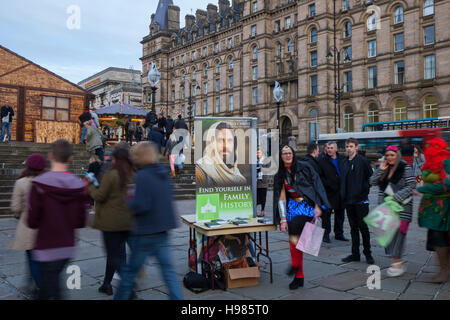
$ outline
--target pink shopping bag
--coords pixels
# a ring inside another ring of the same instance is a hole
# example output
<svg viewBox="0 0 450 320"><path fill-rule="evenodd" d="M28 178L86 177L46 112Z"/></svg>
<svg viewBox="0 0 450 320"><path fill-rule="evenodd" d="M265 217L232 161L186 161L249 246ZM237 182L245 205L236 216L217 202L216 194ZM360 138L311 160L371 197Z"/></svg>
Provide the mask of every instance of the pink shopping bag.
<svg viewBox="0 0 450 320"><path fill-rule="evenodd" d="M300 238L296 246L297 249L303 252L314 256L318 256L323 239L324 234L324 230L321 226L321 218L314 218L312 222L313 223L307 222L304 227Z"/></svg>

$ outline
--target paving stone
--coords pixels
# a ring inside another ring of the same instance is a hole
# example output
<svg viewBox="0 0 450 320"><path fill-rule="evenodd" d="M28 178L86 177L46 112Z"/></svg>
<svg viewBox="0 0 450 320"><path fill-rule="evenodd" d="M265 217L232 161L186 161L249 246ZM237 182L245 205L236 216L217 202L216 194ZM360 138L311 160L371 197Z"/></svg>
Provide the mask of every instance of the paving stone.
<svg viewBox="0 0 450 320"><path fill-rule="evenodd" d="M192 299L193 300L249 300L244 297L228 292L220 291L222 292L213 293L211 294L200 298L200 297Z"/></svg>
<svg viewBox="0 0 450 320"><path fill-rule="evenodd" d="M320 280L311 281L320 286L326 287L332 289L342 291L347 291L354 288L360 287L366 284L369 275L358 271L351 271L344 273L330 276Z"/></svg>
<svg viewBox="0 0 450 320"><path fill-rule="evenodd" d="M358 296L369 297L384 300L395 300L399 295L399 293L395 293L382 290L379 290L375 289L371 290L366 287L361 287L349 291L347 292Z"/></svg>
<svg viewBox="0 0 450 320"><path fill-rule="evenodd" d="M293 294L287 295L281 298L281 300L354 300L358 298L358 297L349 293L337 291L327 288L319 287L314 288L309 288L311 289L305 288L299 289Z"/></svg>
<svg viewBox="0 0 450 320"><path fill-rule="evenodd" d="M339 274L349 271L345 269L331 264L321 263L323 262L309 261L305 261L304 264L304 273L306 278L311 280L323 278L333 275Z"/></svg>
<svg viewBox="0 0 450 320"><path fill-rule="evenodd" d="M81 268L82 274L86 274L94 278L97 278L104 275L106 264L106 259L104 258L93 258L95 259L91 259L82 261L77 261L76 264L77 265Z"/></svg>
<svg viewBox="0 0 450 320"><path fill-rule="evenodd" d="M438 266L427 266L423 268L422 271L426 273L430 273L434 274L439 272L440 271L440 267Z"/></svg>
<svg viewBox="0 0 450 320"><path fill-rule="evenodd" d="M17 293L16 291L7 284L1 284L0 282L0 300L3 300L3 297L5 297L13 295Z"/></svg>
<svg viewBox="0 0 450 320"><path fill-rule="evenodd" d="M401 300L432 300L434 296L428 295L417 293L411 293L407 292L407 293L400 295L398 299Z"/></svg>
<svg viewBox="0 0 450 320"><path fill-rule="evenodd" d="M396 278L386 278L381 280L381 289L385 291L388 291L398 293L403 293L409 283L409 280L405 280Z"/></svg>
<svg viewBox="0 0 450 320"><path fill-rule="evenodd" d="M70 290L66 289L62 290L62 294L65 298L63 299L68 300L86 300L101 299L105 297L105 294L98 292L98 290L99 286L95 285L91 286L85 287L82 287L82 290Z"/></svg>
<svg viewBox="0 0 450 320"><path fill-rule="evenodd" d="M10 254L4 255L0 257L0 265L4 265L17 264L19 263L24 264L26 259L25 257L25 253L24 252L16 251L12 251Z"/></svg>
<svg viewBox="0 0 450 320"><path fill-rule="evenodd" d="M6 277L24 274L24 273L28 272L28 268L26 264L24 263L8 264L0 263L0 274L1 276Z"/></svg>
<svg viewBox="0 0 450 320"><path fill-rule="evenodd" d="M0 231L11 230L15 230L17 226L18 220L14 219L0 219Z"/></svg>
<svg viewBox="0 0 450 320"><path fill-rule="evenodd" d="M450 292L448 291L442 291L444 292L439 292L439 293L436 298L436 300L450 300Z"/></svg>
<svg viewBox="0 0 450 320"><path fill-rule="evenodd" d="M421 282L412 282L408 288L407 289L406 293L417 294L421 294L433 296L439 290L440 284L436 284Z"/></svg>
<svg viewBox="0 0 450 320"><path fill-rule="evenodd" d="M136 293L138 300L169 300L169 296L157 290L150 289L150 290L141 291Z"/></svg>
<svg viewBox="0 0 450 320"><path fill-rule="evenodd" d="M76 248L75 255L75 257L71 260L75 262L95 258L102 257L106 257L106 253L104 249L91 245L87 246L81 247Z"/></svg>

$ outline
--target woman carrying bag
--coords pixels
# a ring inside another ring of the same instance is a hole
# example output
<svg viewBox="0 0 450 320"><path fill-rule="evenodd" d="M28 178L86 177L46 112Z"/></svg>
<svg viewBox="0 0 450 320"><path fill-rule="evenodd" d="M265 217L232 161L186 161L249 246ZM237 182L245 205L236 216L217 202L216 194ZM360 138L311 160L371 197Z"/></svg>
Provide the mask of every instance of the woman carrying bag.
<svg viewBox="0 0 450 320"><path fill-rule="evenodd" d="M385 153L385 159L380 165L370 179L370 185L379 187L379 191L378 200L379 204L383 203L386 197L390 196L403 207L403 211L399 213L400 221L400 226L391 242L386 248L386 253L392 257L392 265L387 271L387 275L391 277L397 277L402 275L406 270L402 257L404 250L406 236L409 224L412 220L413 203L412 198L412 193L416 185L416 180L411 167L402 160L402 156L400 150L397 146L391 145L386 148Z"/></svg>
<svg viewBox="0 0 450 320"><path fill-rule="evenodd" d="M306 222L311 222L315 216L317 218L321 216L323 207L330 208L326 193L319 176L309 164L305 162L297 162L293 149L288 146L284 146L280 153L280 164L278 172L274 178L274 210L273 214L274 218L274 224L280 225L280 231L284 232L288 231L289 236L291 259L291 266L287 275L295 275L294 280L290 283L289 288L293 290L303 287L304 283L303 264L303 252L298 250L296 246L299 240Z"/></svg>

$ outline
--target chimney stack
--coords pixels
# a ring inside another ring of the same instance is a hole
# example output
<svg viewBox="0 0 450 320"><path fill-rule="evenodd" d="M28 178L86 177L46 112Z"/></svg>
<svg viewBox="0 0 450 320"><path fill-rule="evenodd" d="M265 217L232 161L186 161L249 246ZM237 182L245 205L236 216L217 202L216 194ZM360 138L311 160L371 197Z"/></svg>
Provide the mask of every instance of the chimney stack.
<svg viewBox="0 0 450 320"><path fill-rule="evenodd" d="M185 27L189 29L190 28L194 25L195 21L195 16L191 15L190 16L189 14L185 16Z"/></svg>
<svg viewBox="0 0 450 320"><path fill-rule="evenodd" d="M168 29L171 30L179 30L180 28L180 9L178 6L174 5L169 5L168 8Z"/></svg>
<svg viewBox="0 0 450 320"><path fill-rule="evenodd" d="M208 4L207 8L207 12L208 18L216 14L217 14L217 9L218 9L216 5L209 3L211 4Z"/></svg>

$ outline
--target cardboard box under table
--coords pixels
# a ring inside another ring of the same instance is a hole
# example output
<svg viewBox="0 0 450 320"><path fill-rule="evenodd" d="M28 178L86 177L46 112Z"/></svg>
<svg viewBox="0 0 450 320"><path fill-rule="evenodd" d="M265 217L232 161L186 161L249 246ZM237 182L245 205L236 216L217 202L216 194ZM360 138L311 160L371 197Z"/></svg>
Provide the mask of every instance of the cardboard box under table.
<svg viewBox="0 0 450 320"><path fill-rule="evenodd" d="M196 215L186 215L181 217L182 221L189 227L189 242L196 245L196 236L195 231L199 232L202 236L202 243L205 243L205 238L214 237L223 235L242 234L248 234L251 241L255 244L255 248L258 252L256 258L259 263L261 255L268 259L270 267L270 282L273 284L272 261L269 255L268 231L276 231L276 226L272 224L267 224L259 223L257 218L251 219L246 225L238 226L231 224L224 224L216 228L209 228L202 222L196 223ZM227 288L233 288L258 285L260 276L258 267L248 267L250 268L225 269L225 276ZM265 232L265 247L262 242L262 232ZM188 253L188 258L191 251L197 251L197 248L190 247ZM206 238L207 247L206 251L208 251L209 242ZM202 262L202 275L204 273ZM214 290L214 284L212 280L212 287ZM210 272L213 273L213 267ZM254 232L254 236L250 235Z"/></svg>

